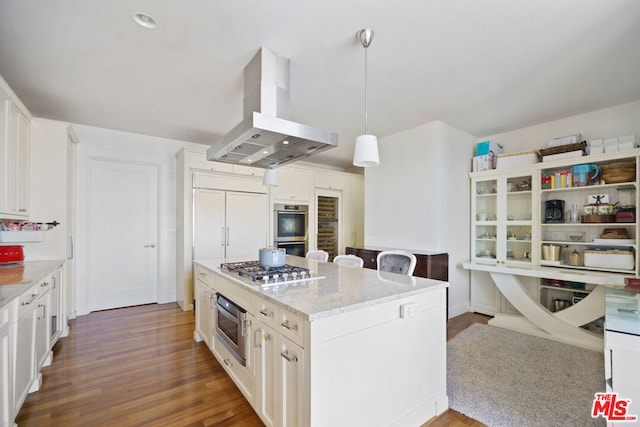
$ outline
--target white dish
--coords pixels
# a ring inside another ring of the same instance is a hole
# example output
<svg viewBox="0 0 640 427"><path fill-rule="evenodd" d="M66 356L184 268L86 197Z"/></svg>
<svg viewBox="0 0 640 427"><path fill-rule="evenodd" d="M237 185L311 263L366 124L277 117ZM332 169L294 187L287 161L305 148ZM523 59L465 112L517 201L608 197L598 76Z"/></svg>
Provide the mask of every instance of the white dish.
<svg viewBox="0 0 640 427"><path fill-rule="evenodd" d="M556 266L560 266L561 265L561 261L543 260L541 260L540 263L542 265Z"/></svg>

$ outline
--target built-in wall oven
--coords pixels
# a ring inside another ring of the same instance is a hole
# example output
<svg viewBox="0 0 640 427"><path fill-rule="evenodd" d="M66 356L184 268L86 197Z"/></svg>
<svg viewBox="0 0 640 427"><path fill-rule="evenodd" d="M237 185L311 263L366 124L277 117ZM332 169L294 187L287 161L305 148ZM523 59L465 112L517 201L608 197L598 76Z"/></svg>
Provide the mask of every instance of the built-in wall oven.
<svg viewBox="0 0 640 427"><path fill-rule="evenodd" d="M308 206L296 204L274 204L274 246L285 249L287 254L300 256L304 257L308 249Z"/></svg>
<svg viewBox="0 0 640 427"><path fill-rule="evenodd" d="M246 360L245 345L247 333L247 317L246 310L227 298L220 294L217 294L216 301L216 335L224 345L242 365L246 365Z"/></svg>

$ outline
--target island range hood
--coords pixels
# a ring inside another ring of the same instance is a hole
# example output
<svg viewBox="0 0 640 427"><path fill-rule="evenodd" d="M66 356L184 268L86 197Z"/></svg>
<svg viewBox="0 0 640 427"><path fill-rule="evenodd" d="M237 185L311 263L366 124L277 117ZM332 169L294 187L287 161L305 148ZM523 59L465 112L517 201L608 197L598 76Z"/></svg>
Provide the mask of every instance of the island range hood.
<svg viewBox="0 0 640 427"><path fill-rule="evenodd" d="M289 120L289 58L283 57L263 46L244 69L244 119L219 141L213 144L207 151L207 159L221 162L246 165L269 169L273 169L334 147L338 146L338 134L298 123Z"/></svg>

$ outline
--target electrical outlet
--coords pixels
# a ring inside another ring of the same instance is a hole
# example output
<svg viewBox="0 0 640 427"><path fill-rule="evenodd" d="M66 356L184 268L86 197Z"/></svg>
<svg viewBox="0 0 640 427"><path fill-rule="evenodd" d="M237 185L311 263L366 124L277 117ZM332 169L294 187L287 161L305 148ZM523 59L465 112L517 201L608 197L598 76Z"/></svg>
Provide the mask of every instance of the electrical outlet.
<svg viewBox="0 0 640 427"><path fill-rule="evenodd" d="M402 304L400 307L400 317L403 318L407 318L415 316L417 309L417 304L415 303L405 303L407 304Z"/></svg>

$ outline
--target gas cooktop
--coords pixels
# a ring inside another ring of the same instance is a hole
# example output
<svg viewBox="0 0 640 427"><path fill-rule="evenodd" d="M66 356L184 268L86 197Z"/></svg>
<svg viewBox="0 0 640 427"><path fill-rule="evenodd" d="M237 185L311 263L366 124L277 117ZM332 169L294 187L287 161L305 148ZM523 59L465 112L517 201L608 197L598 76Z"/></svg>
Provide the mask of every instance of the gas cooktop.
<svg viewBox="0 0 640 427"><path fill-rule="evenodd" d="M304 268L286 264L280 267L264 267L257 261L249 261L245 262L223 263L219 266L223 270L237 274L241 277L261 285L276 285L292 283L296 283L323 278L316 276L314 271Z"/></svg>

